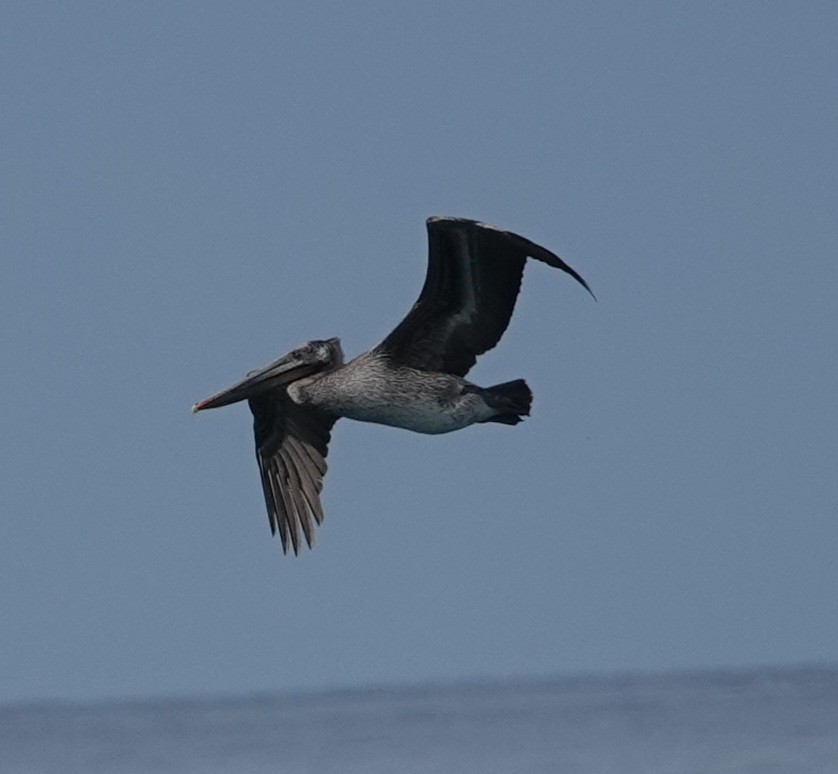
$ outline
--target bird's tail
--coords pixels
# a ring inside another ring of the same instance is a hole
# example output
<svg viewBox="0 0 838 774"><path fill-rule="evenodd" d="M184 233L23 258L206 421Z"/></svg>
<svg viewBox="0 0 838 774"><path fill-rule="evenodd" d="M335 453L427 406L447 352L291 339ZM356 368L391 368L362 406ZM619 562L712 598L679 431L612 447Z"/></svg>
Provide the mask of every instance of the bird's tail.
<svg viewBox="0 0 838 774"><path fill-rule="evenodd" d="M499 412L495 415L483 421L486 422L496 422L505 424L514 425L522 421L522 416L529 416L532 399L532 393L523 378L512 381L496 385L483 389L483 397L487 404Z"/></svg>

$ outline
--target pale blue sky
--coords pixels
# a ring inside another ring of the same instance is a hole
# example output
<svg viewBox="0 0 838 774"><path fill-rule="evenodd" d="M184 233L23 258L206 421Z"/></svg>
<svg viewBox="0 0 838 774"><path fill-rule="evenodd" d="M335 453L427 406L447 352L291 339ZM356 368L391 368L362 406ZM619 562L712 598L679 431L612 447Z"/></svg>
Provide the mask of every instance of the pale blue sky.
<svg viewBox="0 0 838 774"><path fill-rule="evenodd" d="M838 7L833 3L651 3L50 3L5 3L0 34L2 177L0 292L0 510L0 701L304 689L397 681L838 660L838 302ZM563 274L532 265L507 337L471 373L479 384L526 377L536 395L532 419L518 427L480 426L436 438L343 421L334 430L317 549L295 560L269 536L245 405L192 417L189 405L307 339L340 335L350 356L377 342L403 317L419 292L425 269L425 217L433 213L475 217L517 231L559 253L591 282L598 304Z"/></svg>

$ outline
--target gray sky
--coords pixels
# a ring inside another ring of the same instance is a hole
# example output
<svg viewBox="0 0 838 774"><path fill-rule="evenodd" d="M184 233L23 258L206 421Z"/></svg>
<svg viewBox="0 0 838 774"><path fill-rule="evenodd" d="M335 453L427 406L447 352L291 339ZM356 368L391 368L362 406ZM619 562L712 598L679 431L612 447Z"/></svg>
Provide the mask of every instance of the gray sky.
<svg viewBox="0 0 838 774"><path fill-rule="evenodd" d="M49 3L6 3L0 37L2 177L0 292L0 509L0 700L295 689L397 681L838 660L838 410L838 216L838 12L834 3ZM334 431L317 548L299 558L284 557L268 529L252 446L250 414L244 405L192 417L188 406L307 339L340 335L350 356L376 343L408 312L426 271L424 218L432 213L474 217L517 231L559 253L591 282L599 303L559 272L531 264L508 335L470 374L483 385L525 376L536 394L532 419L518 427L478 426L437 438L344 421Z"/></svg>

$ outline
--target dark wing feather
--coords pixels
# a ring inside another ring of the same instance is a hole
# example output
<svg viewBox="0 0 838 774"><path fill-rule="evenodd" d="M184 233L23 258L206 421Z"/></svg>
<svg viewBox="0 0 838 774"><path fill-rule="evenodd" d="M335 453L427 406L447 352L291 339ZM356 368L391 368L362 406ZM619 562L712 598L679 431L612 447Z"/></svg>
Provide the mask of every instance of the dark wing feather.
<svg viewBox="0 0 838 774"><path fill-rule="evenodd" d="M556 255L523 237L480 222L462 219L436 217L428 219L429 255L426 279L419 298L407 316L375 350L400 363L420 370L445 372L464 376L474 364L478 356L495 346L508 326L519 290L527 257L531 257L567 272L591 292L584 279Z"/></svg>
<svg viewBox="0 0 838 774"><path fill-rule="evenodd" d="M310 548L314 545L314 524L322 523L323 513L319 497L327 467L325 460L332 427L336 419L314 409L299 406L292 401L283 388L276 388L248 401L254 417L254 431L256 443L256 453L272 534L279 533L284 553L290 548L298 555L303 537Z"/></svg>

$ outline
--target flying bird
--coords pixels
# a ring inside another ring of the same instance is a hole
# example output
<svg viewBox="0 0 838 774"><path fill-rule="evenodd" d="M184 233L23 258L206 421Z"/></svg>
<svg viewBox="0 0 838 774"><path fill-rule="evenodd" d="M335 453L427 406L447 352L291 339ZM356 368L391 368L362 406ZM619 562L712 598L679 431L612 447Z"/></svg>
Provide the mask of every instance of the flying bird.
<svg viewBox="0 0 838 774"><path fill-rule="evenodd" d="M525 238L479 221L448 217L432 217L427 220L429 247L427 276L418 299L406 317L380 344L345 364L339 338L310 341L225 390L191 406L194 412L247 400L253 415L257 458L272 534L279 533L284 551L300 552L303 536L310 549L314 540L314 525L324 521L320 499L331 430L338 417L393 426L427 434L443 434L477 423L517 424L530 412L532 393L523 378L483 388L464 378L479 356L497 344L510 321L528 256L566 272L594 295L583 278L555 254Z"/></svg>

